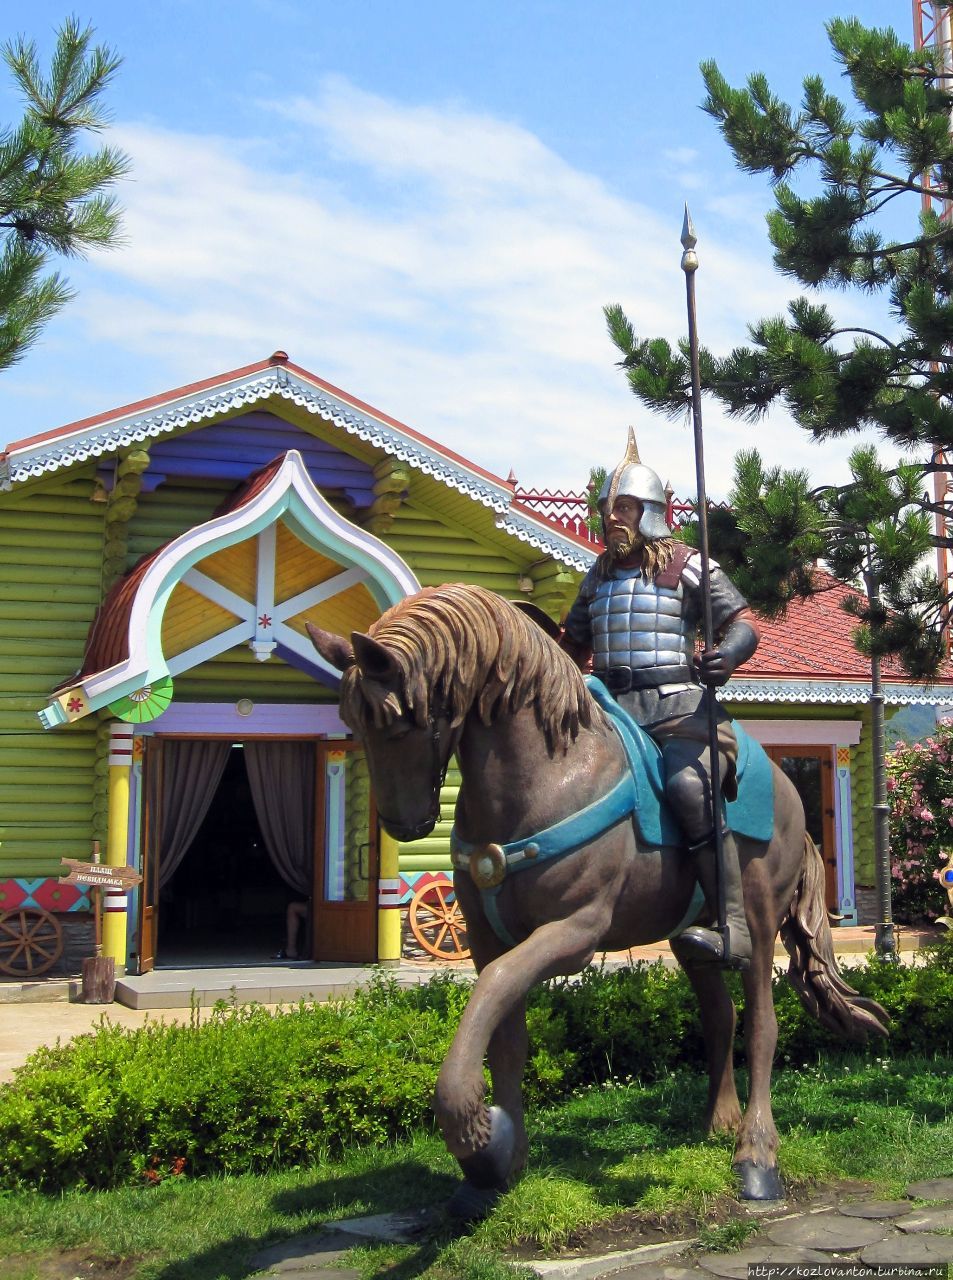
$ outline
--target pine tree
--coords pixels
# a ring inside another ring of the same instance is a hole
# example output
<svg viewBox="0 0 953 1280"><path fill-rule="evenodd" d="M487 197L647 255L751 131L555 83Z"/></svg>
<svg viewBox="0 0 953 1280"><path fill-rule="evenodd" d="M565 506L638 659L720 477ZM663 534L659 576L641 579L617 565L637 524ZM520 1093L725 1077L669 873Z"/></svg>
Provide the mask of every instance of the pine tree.
<svg viewBox="0 0 953 1280"><path fill-rule="evenodd" d="M777 269L807 287L851 287L886 298L897 333L838 326L829 308L804 295L791 301L785 314L750 325L748 342L722 358L700 351L702 389L717 397L731 414L755 422L778 404L819 442L871 427L893 444L919 453L926 461L886 471L869 448L856 451L851 460L854 477L848 486L810 493L805 475L765 469L756 454L740 455L733 498L737 514L713 519L712 546L721 559L757 545L761 564L735 564L757 604L782 612L787 599L811 591L811 557L822 556L844 580L864 580L874 566L884 602L858 606L860 646L898 655L911 674L926 678L935 673L944 652L941 631L947 596L933 574L917 571L913 550L952 545L950 497L934 501L928 492L934 472L948 472L953 441L953 227L932 209L922 209L923 196L953 202L953 85L932 49L914 51L889 30L866 29L856 18L829 22L827 35L853 89L853 113L814 75L805 79L799 110L776 98L762 74L752 74L743 89L731 88L713 61L702 63L706 111L716 120L741 170L771 177L776 204L766 220ZM637 337L621 306L606 307L608 326L633 392L650 408L674 417L690 407L691 385L687 343ZM899 242L886 236L884 225L905 200L915 232ZM942 533L932 532L935 515L943 516Z"/></svg>
<svg viewBox="0 0 953 1280"><path fill-rule="evenodd" d="M599 497L608 475L606 468L600 466L591 468L586 493L587 512L586 517L586 524L590 532L598 538L602 538L602 522L598 504Z"/></svg>
<svg viewBox="0 0 953 1280"><path fill-rule="evenodd" d="M70 18L59 29L48 75L42 72L35 43L17 37L3 46L3 57L25 102L24 118L16 126L0 134L0 370L17 362L37 339L44 326L74 295L65 280L49 267L52 257L84 256L90 249L111 247L118 244L120 213L109 188L128 171L128 159L119 151L105 146L95 151L81 149L86 135L101 133L107 122L99 100L121 61L106 45L92 46L93 30Z"/></svg>

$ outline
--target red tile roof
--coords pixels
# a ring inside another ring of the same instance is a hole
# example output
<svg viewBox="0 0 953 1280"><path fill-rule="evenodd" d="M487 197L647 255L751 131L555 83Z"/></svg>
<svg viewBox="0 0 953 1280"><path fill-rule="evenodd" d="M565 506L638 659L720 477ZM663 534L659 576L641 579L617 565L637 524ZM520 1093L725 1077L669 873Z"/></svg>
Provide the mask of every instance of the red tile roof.
<svg viewBox="0 0 953 1280"><path fill-rule="evenodd" d="M851 637L859 623L841 607L844 600L859 593L844 585L828 574L818 571L818 576L826 585L822 592L806 600L799 600L790 605L783 620L771 621L758 617L761 638L757 651L738 673L741 679L761 676L789 680L818 679L868 682L870 678L870 663L859 654ZM914 683L894 659L883 662L883 678L890 683ZM953 663L946 661L937 683L953 683Z"/></svg>

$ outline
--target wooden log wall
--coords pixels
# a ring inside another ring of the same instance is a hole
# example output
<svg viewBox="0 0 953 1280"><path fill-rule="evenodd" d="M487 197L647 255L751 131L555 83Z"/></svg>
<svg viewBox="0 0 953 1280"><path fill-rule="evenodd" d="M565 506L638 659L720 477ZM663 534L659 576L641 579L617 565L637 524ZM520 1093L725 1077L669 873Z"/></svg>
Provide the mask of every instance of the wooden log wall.
<svg viewBox="0 0 953 1280"><path fill-rule="evenodd" d="M449 525L419 503L408 500L393 514L393 523L386 536L386 541L409 565L423 586L436 586L444 583L464 581L490 589L511 598L519 594L518 581L524 564L488 541L483 543L469 532Z"/></svg>
<svg viewBox="0 0 953 1280"><path fill-rule="evenodd" d="M97 721L94 717L51 731L43 730L36 713L48 703L51 690L80 668L88 628L98 605L105 504L93 501L95 471L92 466L68 478L43 480L0 496L0 553L5 567L0 584L0 878L59 876L61 856L88 859L94 834L92 782L96 756Z"/></svg>
<svg viewBox="0 0 953 1280"><path fill-rule="evenodd" d="M233 702L241 698L250 698L253 702L310 704L337 701L337 693L307 674L292 667L274 655L263 663L258 661L247 645L242 644L174 678L174 697L189 702Z"/></svg>
<svg viewBox="0 0 953 1280"><path fill-rule="evenodd" d="M126 534L127 546L126 570L132 567L138 560L194 526L209 521L215 509L235 490L235 481L205 479L201 481L191 481L187 479L169 479L154 490L139 493L134 513L129 520Z"/></svg>

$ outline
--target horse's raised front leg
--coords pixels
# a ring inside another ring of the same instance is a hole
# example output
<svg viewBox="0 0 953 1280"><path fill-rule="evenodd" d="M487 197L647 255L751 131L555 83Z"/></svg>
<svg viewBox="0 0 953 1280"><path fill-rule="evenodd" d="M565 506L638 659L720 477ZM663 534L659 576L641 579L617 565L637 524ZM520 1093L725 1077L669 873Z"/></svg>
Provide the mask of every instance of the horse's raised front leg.
<svg viewBox="0 0 953 1280"><path fill-rule="evenodd" d="M690 962L688 951L680 947L678 939L672 939L670 944L694 991L699 1004L708 1068L709 1084L704 1126L707 1134L736 1133L742 1121L742 1114L734 1079L733 1041L736 1023L736 1011L719 968Z"/></svg>
<svg viewBox="0 0 953 1280"><path fill-rule="evenodd" d="M777 1039L777 1021L773 1002L772 981L775 934L768 910L754 917L758 924L752 929L753 952L750 968L743 973L745 1000L745 1036L749 1078L749 1099L738 1134L733 1165L739 1179L741 1198L753 1200L774 1200L783 1198L783 1188L777 1166L778 1137L771 1106L771 1074ZM749 914L749 924L754 922Z"/></svg>
<svg viewBox="0 0 953 1280"><path fill-rule="evenodd" d="M468 1218L485 1213L525 1161L526 1150L520 1089L526 1055L525 998L531 987L551 976L577 972L592 960L601 931L588 912L587 927L575 919L545 924L513 950L495 958L481 970L439 1075L434 1100L435 1113L449 1151L458 1159L468 1185L481 1194L456 1197L450 1208ZM484 1096L483 1061L489 1052L494 1081L494 1107L488 1109Z"/></svg>
<svg viewBox="0 0 953 1280"><path fill-rule="evenodd" d="M516 1178L524 1168L528 1152L528 1138L525 1127L522 1088L522 1082L529 1049L529 1040L526 1022L526 1001L524 997L502 1020L491 1036L487 1052L487 1063L491 1076L494 1107L502 1110L510 1119L513 1131L513 1146L508 1179Z"/></svg>

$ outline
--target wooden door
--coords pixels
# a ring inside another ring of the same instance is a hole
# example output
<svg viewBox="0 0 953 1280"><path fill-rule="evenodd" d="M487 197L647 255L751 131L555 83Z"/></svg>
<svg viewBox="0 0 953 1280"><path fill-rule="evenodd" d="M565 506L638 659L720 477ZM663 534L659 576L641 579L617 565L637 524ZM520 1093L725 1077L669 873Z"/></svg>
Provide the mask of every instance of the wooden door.
<svg viewBox="0 0 953 1280"><path fill-rule="evenodd" d="M377 960L378 845L376 812L370 792L369 777L364 755L357 744L341 741L319 743L317 755L316 804L316 841L313 946L315 960L354 963L371 963Z"/></svg>
<svg viewBox="0 0 953 1280"><path fill-rule="evenodd" d="M827 746L769 746L764 749L795 785L804 806L807 830L821 852L825 868L825 901L830 909L837 910L837 864L834 819L832 747Z"/></svg>
<svg viewBox="0 0 953 1280"><path fill-rule="evenodd" d="M139 955L138 971L141 975L154 969L158 928L159 896L158 876L159 862L160 821L162 785L162 757L160 740L153 738L147 742L143 762L145 804L142 833L142 880L139 891L138 951Z"/></svg>

